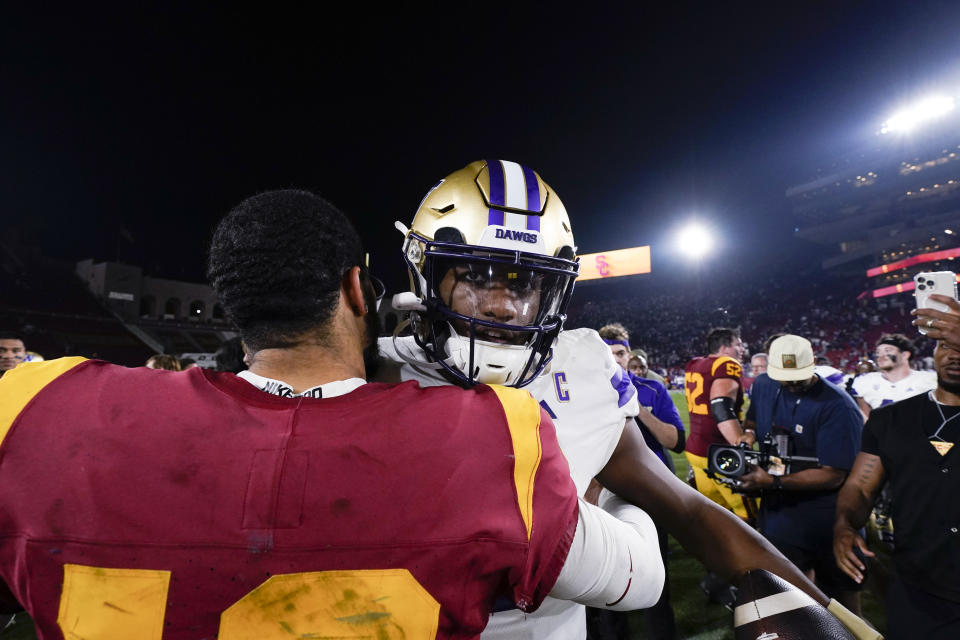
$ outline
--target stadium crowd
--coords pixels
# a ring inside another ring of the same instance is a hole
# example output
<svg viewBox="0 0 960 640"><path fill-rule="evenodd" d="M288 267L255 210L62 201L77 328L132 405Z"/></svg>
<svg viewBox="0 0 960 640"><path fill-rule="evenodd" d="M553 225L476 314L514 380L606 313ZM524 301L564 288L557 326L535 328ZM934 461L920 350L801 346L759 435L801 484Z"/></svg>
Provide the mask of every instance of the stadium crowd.
<svg viewBox="0 0 960 640"><path fill-rule="evenodd" d="M644 295L637 294L605 299L585 291L584 300L572 306L568 326L598 329L612 321L621 322L631 334L634 348L642 348L648 353L648 364L666 378L676 388L680 386L685 363L702 349L703 336L714 326L740 327L747 354L760 352L767 337L776 333L788 333L808 337L819 357L827 358L825 363L851 374L859 360L872 355L874 342L884 333L899 333L905 331L911 319L903 300L856 300L857 291L823 296L823 283L806 287L787 287L771 284L762 287L744 286L727 294L699 292ZM933 342L921 337L917 340L918 354L913 362L924 368L932 368Z"/></svg>

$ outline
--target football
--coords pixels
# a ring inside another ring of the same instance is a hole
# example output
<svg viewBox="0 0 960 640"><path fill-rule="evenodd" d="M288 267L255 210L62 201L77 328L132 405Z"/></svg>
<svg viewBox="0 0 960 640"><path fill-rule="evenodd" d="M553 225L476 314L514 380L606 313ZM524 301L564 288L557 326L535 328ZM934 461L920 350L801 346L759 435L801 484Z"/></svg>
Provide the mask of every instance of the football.
<svg viewBox="0 0 960 640"><path fill-rule="evenodd" d="M739 581L734 617L735 640L855 640L853 636L835 616L805 593L779 577L765 570L753 570L743 575Z"/></svg>

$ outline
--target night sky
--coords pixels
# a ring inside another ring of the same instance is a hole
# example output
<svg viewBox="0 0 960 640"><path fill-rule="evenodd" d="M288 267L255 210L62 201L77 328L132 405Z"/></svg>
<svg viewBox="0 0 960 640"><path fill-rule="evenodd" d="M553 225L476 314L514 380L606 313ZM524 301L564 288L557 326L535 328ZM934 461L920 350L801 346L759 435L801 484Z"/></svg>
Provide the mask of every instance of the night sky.
<svg viewBox="0 0 960 640"><path fill-rule="evenodd" d="M677 225L694 215L723 231L724 251L765 256L795 246L784 189L811 177L819 162L868 140L884 117L905 101L934 89L960 96L960 3L701 3L558 4L552 9L478 3L402 5L355 4L348 14L313 3L286 9L264 3L258 11L194 7L63 13L52 10L14 16L6 6L0 29L0 226L57 258L122 260L141 265L152 275L202 280L205 247L215 221L241 199L263 189L294 186L315 190L354 217L373 255L373 268L399 287L399 234L391 225L397 218L408 224L421 197L438 179L477 158L505 158L534 167L566 203L582 253L652 243L655 270L676 265L666 240Z"/></svg>

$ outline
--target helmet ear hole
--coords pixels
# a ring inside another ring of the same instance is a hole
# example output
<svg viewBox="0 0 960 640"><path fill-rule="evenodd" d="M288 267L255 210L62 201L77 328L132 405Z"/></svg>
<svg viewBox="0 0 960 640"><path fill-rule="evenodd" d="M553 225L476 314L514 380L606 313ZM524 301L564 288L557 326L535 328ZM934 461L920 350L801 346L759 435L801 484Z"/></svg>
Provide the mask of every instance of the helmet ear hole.
<svg viewBox="0 0 960 640"><path fill-rule="evenodd" d="M442 227L437 230L434 239L436 242L464 244L465 240L460 230L453 227Z"/></svg>
<svg viewBox="0 0 960 640"><path fill-rule="evenodd" d="M567 245L563 245L558 251L556 257L562 259L571 261L575 259L575 252L573 248Z"/></svg>

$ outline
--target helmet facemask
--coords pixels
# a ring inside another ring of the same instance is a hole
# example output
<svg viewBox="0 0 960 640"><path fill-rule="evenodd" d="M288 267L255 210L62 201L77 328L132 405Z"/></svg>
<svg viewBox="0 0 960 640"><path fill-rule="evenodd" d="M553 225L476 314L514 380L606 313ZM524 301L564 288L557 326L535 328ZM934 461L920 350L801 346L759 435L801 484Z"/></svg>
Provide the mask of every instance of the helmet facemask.
<svg viewBox="0 0 960 640"><path fill-rule="evenodd" d="M413 293L398 294L394 300L395 308L411 311L410 322L418 345L432 363L428 368L445 370L453 377L468 384L485 383L521 387L533 381L550 361L551 348L561 330L578 269L569 218L561 201L536 172L515 162L500 160L476 161L438 182L421 201L410 228L398 223L405 236L403 252L410 274Z"/></svg>
<svg viewBox="0 0 960 640"><path fill-rule="evenodd" d="M455 229L446 228L437 233L441 240L430 240L412 231L407 238L405 257L412 274L417 297L423 301L424 312L415 312L415 336L420 347L449 373L467 384L483 383L525 386L538 376L550 360L552 346L562 327L578 267L570 247L557 257L464 244ZM419 258L415 264L410 258Z"/></svg>

